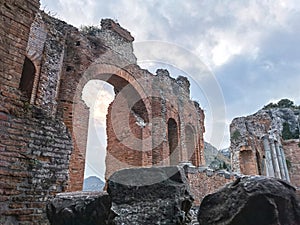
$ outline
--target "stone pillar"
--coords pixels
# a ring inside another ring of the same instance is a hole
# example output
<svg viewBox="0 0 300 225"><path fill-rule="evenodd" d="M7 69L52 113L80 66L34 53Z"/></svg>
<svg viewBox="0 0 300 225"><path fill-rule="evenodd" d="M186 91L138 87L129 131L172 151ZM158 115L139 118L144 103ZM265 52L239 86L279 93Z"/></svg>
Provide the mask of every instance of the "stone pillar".
<svg viewBox="0 0 300 225"><path fill-rule="evenodd" d="M281 141L281 137L278 135L277 134L277 139L279 150L281 153L283 166L285 175L285 179L289 182L290 182L290 179L288 170L286 160L284 151L282 147Z"/></svg>
<svg viewBox="0 0 300 225"><path fill-rule="evenodd" d="M275 146L277 155L280 169L281 178L285 180L287 180L286 178L283 162L282 153L280 149L277 141L276 140L274 144Z"/></svg>
<svg viewBox="0 0 300 225"><path fill-rule="evenodd" d="M265 159L266 163L265 161L266 169L266 176L268 177L272 177L276 176L274 174L274 169L272 159L270 146L269 142L268 137L266 134L264 137L263 135L263 144L265 152Z"/></svg>
<svg viewBox="0 0 300 225"><path fill-rule="evenodd" d="M281 180L281 176L280 169L278 161L279 161L277 155L275 144L274 138L272 137L270 137L271 151L272 159L274 168L275 176L276 178L280 178Z"/></svg>
<svg viewBox="0 0 300 225"><path fill-rule="evenodd" d="M285 155L282 147L283 146L279 146L279 148L281 152L283 163L285 175L287 181L290 182L290 179L287 166L286 161Z"/></svg>

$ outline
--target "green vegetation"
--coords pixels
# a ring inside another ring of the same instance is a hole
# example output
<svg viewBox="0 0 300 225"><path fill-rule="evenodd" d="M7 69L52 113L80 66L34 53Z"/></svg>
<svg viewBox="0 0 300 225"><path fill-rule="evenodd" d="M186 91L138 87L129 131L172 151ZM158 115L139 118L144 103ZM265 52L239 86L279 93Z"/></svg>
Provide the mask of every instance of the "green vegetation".
<svg viewBox="0 0 300 225"><path fill-rule="evenodd" d="M264 106L263 109L265 110L275 108L285 108L300 109L300 106L294 105L294 102L288 99L282 99L276 103L270 103Z"/></svg>
<svg viewBox="0 0 300 225"><path fill-rule="evenodd" d="M237 140L240 136L241 138L241 135L239 131L237 130L236 130L232 133L231 138L233 140Z"/></svg>
<svg viewBox="0 0 300 225"><path fill-rule="evenodd" d="M290 130L290 128L289 123L285 122L283 124L282 134L282 138L285 140L294 139L298 139L299 137L299 131L297 128L296 132L292 133Z"/></svg>
<svg viewBox="0 0 300 225"><path fill-rule="evenodd" d="M215 157L215 159L210 163L209 168L210 168L216 171L221 170L223 170L230 171L231 169L230 165L226 164L227 163L217 157Z"/></svg>

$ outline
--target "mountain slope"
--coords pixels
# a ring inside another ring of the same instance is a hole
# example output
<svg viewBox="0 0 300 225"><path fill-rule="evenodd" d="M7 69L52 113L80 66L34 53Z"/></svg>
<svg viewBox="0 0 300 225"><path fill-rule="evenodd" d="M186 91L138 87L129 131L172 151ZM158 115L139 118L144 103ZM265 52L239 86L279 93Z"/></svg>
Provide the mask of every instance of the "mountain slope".
<svg viewBox="0 0 300 225"><path fill-rule="evenodd" d="M89 177L84 179L83 187L83 191L102 191L105 185L105 182L101 180L101 179L96 176L91 176Z"/></svg>

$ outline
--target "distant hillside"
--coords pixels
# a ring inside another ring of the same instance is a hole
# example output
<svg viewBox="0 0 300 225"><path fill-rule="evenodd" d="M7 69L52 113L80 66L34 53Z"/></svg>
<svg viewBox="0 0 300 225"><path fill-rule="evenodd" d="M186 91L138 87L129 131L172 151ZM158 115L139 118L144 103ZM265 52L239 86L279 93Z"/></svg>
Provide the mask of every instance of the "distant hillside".
<svg viewBox="0 0 300 225"><path fill-rule="evenodd" d="M205 158L206 166L209 166L215 159L218 153L218 152L217 148L210 144L211 143L205 142L204 145L204 154Z"/></svg>
<svg viewBox="0 0 300 225"><path fill-rule="evenodd" d="M102 191L105 185L105 182L101 180L101 179L96 176L91 176L89 177L84 179L83 187L83 191Z"/></svg>
<svg viewBox="0 0 300 225"><path fill-rule="evenodd" d="M206 164L206 166L211 168L215 170L223 169L230 170L231 166L230 165L230 153L229 149L225 149L218 151L218 149L209 143L207 142L205 142L204 149L204 153Z"/></svg>
<svg viewBox="0 0 300 225"><path fill-rule="evenodd" d="M231 155L230 150L229 148L227 148L219 150L219 154L221 154L225 157L230 160Z"/></svg>

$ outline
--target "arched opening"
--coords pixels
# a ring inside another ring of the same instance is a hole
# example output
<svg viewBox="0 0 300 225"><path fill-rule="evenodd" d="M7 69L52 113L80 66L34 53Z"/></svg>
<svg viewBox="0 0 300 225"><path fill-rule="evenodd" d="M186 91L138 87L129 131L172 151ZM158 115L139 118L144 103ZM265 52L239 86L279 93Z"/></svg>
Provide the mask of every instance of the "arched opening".
<svg viewBox="0 0 300 225"><path fill-rule="evenodd" d="M178 165L179 161L179 152L177 146L178 148L178 131L177 124L175 120L171 118L171 119L168 120L168 137L169 151L170 165Z"/></svg>
<svg viewBox="0 0 300 225"><path fill-rule="evenodd" d="M85 163L84 174L83 191L97 191L102 190L104 186L105 176L105 168L106 170L105 161L107 144L106 123L106 118L108 110L109 105L113 100L115 95L113 86L104 81L100 80L90 80L84 87L82 93L82 98L87 106L89 107L89 120L87 142Z"/></svg>
<svg viewBox="0 0 300 225"><path fill-rule="evenodd" d="M194 165L197 165L196 156L196 152L195 137L195 133L193 127L189 125L188 124L185 128L185 141L187 153L188 160Z"/></svg>
<svg viewBox="0 0 300 225"><path fill-rule="evenodd" d="M22 92L30 99L33 87L35 74L36 74L36 69L32 61L27 57L26 56L24 61L21 78L19 87Z"/></svg>
<svg viewBox="0 0 300 225"><path fill-rule="evenodd" d="M143 139L148 136L144 134L149 122L147 109L145 105L145 95L139 85L128 73L123 72L119 74L105 73L95 73L93 70L93 73L87 73L86 77L76 84L78 88L73 94L73 98L71 103L63 100L65 93L61 94L61 109L63 109L64 120L68 127L72 132L72 137L74 145L74 149L72 152L69 165L69 170L68 191L78 191L82 190L86 157L88 125L88 119L89 109L83 101L81 97L82 90L88 81L97 79L105 82L113 86L114 92L114 100L109 104L108 111L106 118L106 125L107 141L106 156L101 157L105 162L105 180L113 173L118 170L131 167L147 165L143 157L152 157L143 151ZM99 71L103 71L103 67L99 67ZM91 96L94 98L97 96Z"/></svg>

